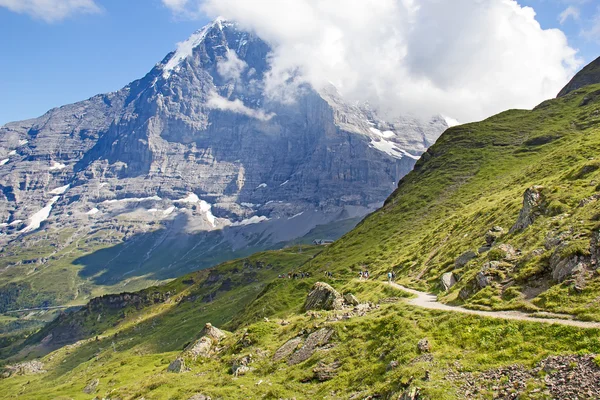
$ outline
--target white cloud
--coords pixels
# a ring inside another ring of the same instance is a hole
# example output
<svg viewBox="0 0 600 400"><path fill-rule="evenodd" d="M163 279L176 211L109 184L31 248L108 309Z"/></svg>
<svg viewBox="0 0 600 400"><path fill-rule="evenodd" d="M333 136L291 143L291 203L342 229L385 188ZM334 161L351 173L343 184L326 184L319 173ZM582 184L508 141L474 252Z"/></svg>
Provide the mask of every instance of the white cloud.
<svg viewBox="0 0 600 400"><path fill-rule="evenodd" d="M578 20L580 16L580 9L574 6L568 6L559 16L559 21L562 26L569 18L575 19L573 20Z"/></svg>
<svg viewBox="0 0 600 400"><path fill-rule="evenodd" d="M55 22L61 20L78 13L99 13L100 9L94 0L0 0L0 7L4 7L14 12L27 14L35 18L43 20L47 22Z"/></svg>
<svg viewBox="0 0 600 400"><path fill-rule="evenodd" d="M332 82L348 100L366 101L388 115L411 113L420 116L444 114L465 122L482 118L510 108L530 108L547 98L554 97L581 64L563 32L557 29L542 30L531 7L521 7L515 0L326 0L187 0L184 6L194 14L200 9L213 18L218 15L239 22L242 28L253 30L275 48L271 60L272 71L265 86L269 96L289 101L304 82L318 89Z"/></svg>
<svg viewBox="0 0 600 400"><path fill-rule="evenodd" d="M262 110L258 110L252 109L243 104L242 100L236 99L232 101L225 98L216 93L213 92L209 98L207 104L208 107L224 111L228 111L245 115L249 117L257 119L263 121L268 121L276 115L271 113L269 115Z"/></svg>
<svg viewBox="0 0 600 400"><path fill-rule="evenodd" d="M236 52L231 49L227 49L227 58L219 61L217 64L217 71L223 78L233 80L239 80L242 73L247 67L247 63L239 59Z"/></svg>

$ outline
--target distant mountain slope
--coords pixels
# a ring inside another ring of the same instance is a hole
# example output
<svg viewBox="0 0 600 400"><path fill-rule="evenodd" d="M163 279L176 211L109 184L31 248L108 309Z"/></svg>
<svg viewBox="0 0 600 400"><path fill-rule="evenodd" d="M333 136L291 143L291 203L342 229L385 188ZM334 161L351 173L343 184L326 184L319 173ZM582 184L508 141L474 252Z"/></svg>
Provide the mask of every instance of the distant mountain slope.
<svg viewBox="0 0 600 400"><path fill-rule="evenodd" d="M595 60L589 64L573 77L571 81L559 92L558 97L565 96L573 91L588 85L594 84L600 82L600 56Z"/></svg>
<svg viewBox="0 0 600 400"><path fill-rule="evenodd" d="M346 104L333 86L318 92L308 86L300 88L294 102L278 102L265 94L270 48L263 40L220 18L192 35L145 76L120 90L52 110L40 118L8 124L0 128L0 290L0 309L81 301L105 291L135 290L168 278L302 238L319 226L330 225L328 240L345 233L355 222L378 207L447 125L440 116L425 124L409 117L386 122L365 105Z"/></svg>

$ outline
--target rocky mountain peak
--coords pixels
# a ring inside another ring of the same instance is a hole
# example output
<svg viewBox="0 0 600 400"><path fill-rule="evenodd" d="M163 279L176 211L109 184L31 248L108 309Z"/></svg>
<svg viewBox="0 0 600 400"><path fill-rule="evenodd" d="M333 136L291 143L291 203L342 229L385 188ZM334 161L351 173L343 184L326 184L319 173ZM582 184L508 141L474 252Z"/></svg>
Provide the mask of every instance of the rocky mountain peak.
<svg viewBox="0 0 600 400"><path fill-rule="evenodd" d="M308 234L319 226L329 225L325 239L336 238L381 204L395 188L400 178L410 171L418 158L448 126L439 116L425 122L403 116L387 121L366 105L347 103L333 87L318 91L308 86L300 90L294 103L282 102L264 93L271 47L255 34L238 29L236 24L219 18L193 34L145 76L118 91L55 109L36 119L8 124L0 129L0 241L16 255L23 244L37 242L40 235L57 242L68 236L68 240L50 251L53 258L72 242L82 239L91 245L81 250L83 258L76 262L74 282L90 281L97 285L116 284L125 279L157 280L265 248L278 247ZM103 237L99 242L89 241L89 234ZM45 268L58 268L59 263L49 261ZM71 236L60 233L64 231L77 232Z"/></svg>

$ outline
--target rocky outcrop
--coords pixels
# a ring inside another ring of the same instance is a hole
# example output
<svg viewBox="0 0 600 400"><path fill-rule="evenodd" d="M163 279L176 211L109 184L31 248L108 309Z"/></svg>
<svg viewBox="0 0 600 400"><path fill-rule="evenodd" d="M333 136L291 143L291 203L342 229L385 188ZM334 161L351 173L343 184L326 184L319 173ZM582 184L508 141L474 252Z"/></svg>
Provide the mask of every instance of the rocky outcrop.
<svg viewBox="0 0 600 400"><path fill-rule="evenodd" d="M568 250L568 244L560 246L553 252L549 262L552 273L552 277L555 281L560 283L573 276L579 276L580 280L584 278L585 271L589 268L591 264L590 257L586 255L576 254L569 254Z"/></svg>
<svg viewBox="0 0 600 400"><path fill-rule="evenodd" d="M45 373L44 365L41 361L34 360L13 365L9 365L4 367L4 371L2 373L2 377L9 377L15 375L29 375L36 374Z"/></svg>
<svg viewBox="0 0 600 400"><path fill-rule="evenodd" d="M189 346L184 350L183 355L190 357L194 360L198 359L200 357L210 357L214 349L220 340L224 339L227 335L222 331L215 327L210 323L206 323L200 334L201 338Z"/></svg>
<svg viewBox="0 0 600 400"><path fill-rule="evenodd" d="M454 273L450 272L443 274L440 279L441 287L442 285L443 290L448 291L457 283L456 277L455 277Z"/></svg>
<svg viewBox="0 0 600 400"><path fill-rule="evenodd" d="M177 373L182 373L187 371L187 370L184 359L180 357L178 357L178 358L171 362L167 369L168 372Z"/></svg>
<svg viewBox="0 0 600 400"><path fill-rule="evenodd" d="M344 300L346 304L353 306L357 306L360 304L358 299L352 294L350 293L346 293L344 296Z"/></svg>
<svg viewBox="0 0 600 400"><path fill-rule="evenodd" d="M197 393L190 397L188 400L212 400L211 397L207 396L203 394Z"/></svg>
<svg viewBox="0 0 600 400"><path fill-rule="evenodd" d="M201 336L205 336L211 338L213 341L218 342L226 337L226 336L225 332L224 332L219 329L215 327L210 323L206 323L204 328L203 329L200 334Z"/></svg>
<svg viewBox="0 0 600 400"><path fill-rule="evenodd" d="M477 253L473 251L467 251L459 256L455 261L455 268L459 269L460 268L464 267L468 262L477 257Z"/></svg>
<svg viewBox="0 0 600 400"><path fill-rule="evenodd" d="M249 365L251 364L253 360L251 355L248 355L235 360L234 361L231 368L232 372L233 375L237 377L242 376L249 372L251 370L250 369Z"/></svg>
<svg viewBox="0 0 600 400"><path fill-rule="evenodd" d="M322 328L310 334L306 339L302 347L298 350L289 358L288 363L290 365L295 365L300 363L306 360L311 357L318 348L327 344L332 336L334 332L331 328Z"/></svg>
<svg viewBox="0 0 600 400"><path fill-rule="evenodd" d="M273 356L273 361L277 362L290 356L293 352L297 350L299 345L304 341L301 337L296 337L288 341L277 350Z"/></svg>
<svg viewBox="0 0 600 400"><path fill-rule="evenodd" d="M418 341L417 348L420 353L429 353L431 350L431 346L428 340L429 339L424 338Z"/></svg>
<svg viewBox="0 0 600 400"><path fill-rule="evenodd" d="M194 361L200 357L209 357L213 348L214 342L210 337L204 336L198 340L191 345L184 351L184 355L191 357Z"/></svg>
<svg viewBox="0 0 600 400"><path fill-rule="evenodd" d="M341 366L341 362L335 361L328 363L320 361L315 368L313 368L314 379L318 380L320 382L324 382L333 379L337 375L337 371Z"/></svg>
<svg viewBox="0 0 600 400"><path fill-rule="evenodd" d="M511 228L509 232L511 233L523 230L532 224L538 217L544 213L545 209L545 199L543 195L543 186L534 186L527 189L523 196L523 205L516 222Z"/></svg>
<svg viewBox="0 0 600 400"><path fill-rule="evenodd" d="M98 387L100 383L99 379L95 378L97 379L94 379L87 384L83 390L83 392L87 394L91 394L96 392Z"/></svg>
<svg viewBox="0 0 600 400"><path fill-rule="evenodd" d="M457 395L462 399L480 399L482 390L493 390L489 395L495 399L518 399L530 395L531 386L538 386L537 394L539 398L566 399L596 399L600 390L600 369L595 361L595 355L569 355L567 356L551 356L541 361L534 368L529 369L521 365L511 365L481 372L459 372L449 371L445 378L460 385Z"/></svg>
<svg viewBox="0 0 600 400"><path fill-rule="evenodd" d="M332 287L329 284L321 282L316 282L308 295L303 306L305 311L314 310L339 310L343 308L344 298Z"/></svg>

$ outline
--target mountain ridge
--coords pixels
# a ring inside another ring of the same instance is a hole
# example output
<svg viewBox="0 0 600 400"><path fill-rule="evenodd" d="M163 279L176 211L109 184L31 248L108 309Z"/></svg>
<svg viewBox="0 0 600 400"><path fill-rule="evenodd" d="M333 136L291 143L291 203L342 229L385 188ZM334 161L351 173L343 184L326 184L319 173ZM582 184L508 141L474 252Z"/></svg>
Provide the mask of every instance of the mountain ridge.
<svg viewBox="0 0 600 400"><path fill-rule="evenodd" d="M388 122L379 118L374 110L344 102L335 89L329 87L321 94L307 86L299 92L295 103L286 104L271 100L264 92L270 46L257 36L237 29L234 23L216 20L191 36L140 79L115 92L94 96L88 100L54 109L39 118L0 126L0 242L4 248L0 255L1 279L22 288L23 294L38 290L38 296L18 300L18 307L33 306L48 302L59 306L97 293L136 289L232 258L247 256L255 251L276 248L330 225L328 239L334 239L383 202L401 176L409 172L418 157L447 126L440 116L425 124L407 117Z"/></svg>

